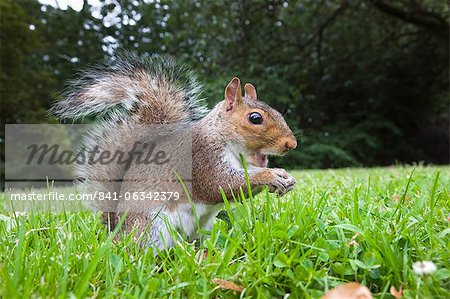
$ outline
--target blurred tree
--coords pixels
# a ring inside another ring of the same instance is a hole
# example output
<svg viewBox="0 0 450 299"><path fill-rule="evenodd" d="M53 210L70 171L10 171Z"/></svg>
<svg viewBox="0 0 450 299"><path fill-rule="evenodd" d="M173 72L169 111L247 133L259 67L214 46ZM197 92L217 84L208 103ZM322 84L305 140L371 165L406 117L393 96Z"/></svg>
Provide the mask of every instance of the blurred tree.
<svg viewBox="0 0 450 299"><path fill-rule="evenodd" d="M52 76L57 80L56 84L53 88L53 92L59 92L66 81L74 77L77 71L84 66L95 63L104 58L103 47L102 21L92 16L91 11L92 7L84 0L84 4L82 10L78 12L69 7L66 11L50 6L43 6L37 18L40 18L41 28L47 42L50 46L36 53L40 66L52 73Z"/></svg>
<svg viewBox="0 0 450 299"><path fill-rule="evenodd" d="M438 38L442 42L441 45L448 49L449 45L448 3L448 1L436 0L423 1L411 0L398 0L394 1L376 0L370 0L376 8L387 14L400 19L404 21L421 27L427 30Z"/></svg>
<svg viewBox="0 0 450 299"><path fill-rule="evenodd" d="M2 103L2 133L4 133L4 124L14 122L31 122L30 123L42 121L45 109L45 104L50 98L49 87L52 83L53 79L49 73L42 69L35 67L34 54L41 49L48 47L43 40L42 33L39 29L38 20L26 12L19 1L5 0L0 3L1 19L0 17L1 39L1 59L0 63L1 81L1 87L0 91ZM40 5L33 1L26 1L29 10L40 10Z"/></svg>
<svg viewBox="0 0 450 299"><path fill-rule="evenodd" d="M44 113L57 92L62 90L64 81L73 78L75 70L103 58L113 58L118 49L132 50L142 55L170 54L184 60L196 69L205 85L205 94L211 105L222 99L224 87L231 77L237 76L256 85L260 98L280 110L287 110L288 123L300 134L300 150L290 153L290 159L279 159L274 162L293 167L340 167L358 165L386 165L395 161L410 162L422 160L433 163L449 163L448 131L449 67L448 30L449 26L448 3L443 0L366 0L315 0L293 1L272 0L210 1L186 1L164 0L156 1L106 0L94 7L85 0L82 11L63 10L28 0L12 1L2 1L2 95L7 122L47 122Z"/></svg>
<svg viewBox="0 0 450 299"><path fill-rule="evenodd" d="M37 27L37 19L28 14L18 1L6 0L0 2L0 99L1 103L0 132L0 182L4 180L5 123L33 123L42 122L50 96L50 87L54 80L48 72L36 66L33 60L34 53L47 46L42 40L42 34ZM30 9L39 10L39 5L35 2L27 1Z"/></svg>

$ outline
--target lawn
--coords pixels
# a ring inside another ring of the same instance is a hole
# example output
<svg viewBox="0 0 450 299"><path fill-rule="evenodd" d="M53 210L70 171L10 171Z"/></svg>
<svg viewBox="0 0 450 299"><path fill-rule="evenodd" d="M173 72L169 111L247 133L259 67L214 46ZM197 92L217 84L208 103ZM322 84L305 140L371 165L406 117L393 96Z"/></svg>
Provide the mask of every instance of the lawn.
<svg viewBox="0 0 450 299"><path fill-rule="evenodd" d="M0 207L0 297L115 297L138 298L184 297L195 298L319 298L329 289L348 281L357 281L367 286L376 298L392 298L389 287L402 288L404 298L450 298L450 167L397 167L388 168L305 171L292 172L299 181L294 191L281 198L265 192L240 204L228 205L211 232L205 232L201 242L180 241L176 247L155 257L149 252L142 252L133 242L130 236L116 243L101 222L99 215L88 212L70 213L37 213L13 215ZM437 267L436 272L420 277L411 267L416 261L432 261ZM222 279L243 287L242 292L219 288L216 279Z"/></svg>

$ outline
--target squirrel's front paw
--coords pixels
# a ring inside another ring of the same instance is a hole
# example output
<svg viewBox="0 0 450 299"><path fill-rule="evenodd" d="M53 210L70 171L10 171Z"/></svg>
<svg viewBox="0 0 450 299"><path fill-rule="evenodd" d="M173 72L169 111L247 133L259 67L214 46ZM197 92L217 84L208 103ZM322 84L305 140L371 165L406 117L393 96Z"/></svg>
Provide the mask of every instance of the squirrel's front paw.
<svg viewBox="0 0 450 299"><path fill-rule="evenodd" d="M293 189L296 181L295 181L294 177L293 177L283 169L279 168L270 169L272 170L273 179L271 183L269 185L269 192L274 193L276 193L281 196L290 191Z"/></svg>

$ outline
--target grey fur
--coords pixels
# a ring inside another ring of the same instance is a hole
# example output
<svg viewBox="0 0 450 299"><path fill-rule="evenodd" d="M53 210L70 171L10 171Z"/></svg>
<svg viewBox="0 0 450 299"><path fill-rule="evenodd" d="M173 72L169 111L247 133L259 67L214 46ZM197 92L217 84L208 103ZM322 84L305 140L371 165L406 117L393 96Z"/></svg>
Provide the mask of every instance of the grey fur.
<svg viewBox="0 0 450 299"><path fill-rule="evenodd" d="M247 182L239 154L244 154L249 160L257 154L283 154L286 150L286 139L296 143L295 138L281 115L270 107L256 99L244 99L237 110L229 111L224 101L220 102L209 112L200 96L201 87L192 71L172 58L159 56L142 59L128 53L123 53L112 64L102 64L82 72L77 80L72 81L62 101L56 103L50 112L64 119L82 118L91 115L101 116L100 120L85 138L83 146L89 151L98 145L102 149L129 151L134 141L146 136L146 128L138 131L139 125L154 124L175 124L178 133L188 130L192 135L192 196L184 194L178 181L169 190L179 190L183 197L179 202L166 204L162 207L152 203L144 205L131 201L115 202L96 200L96 210L112 212L109 219L113 228L122 212L131 211L125 220L124 229L128 231L137 227L139 236L145 235L144 243L155 248L171 247L174 243L163 220L167 220L172 227L190 236L195 236L196 225L193 209L197 209L203 227L208 227L223 202L219 188L223 188L226 198L247 190ZM112 192L147 191L160 182L151 179L145 180L147 174L154 174L147 166L137 164L126 171L122 166L114 164L103 167L85 164L77 168L77 175L87 179L86 191ZM254 194L264 186L268 186L270 192L285 193L293 189L296 180L283 169L271 169L256 163L249 165L249 182ZM250 132L243 130L247 121L244 113L248 107L262 109L271 121L269 131ZM169 148L176 148L189 140L183 135L169 134L174 142ZM173 161L183 164L183 156ZM239 80L235 77L226 88L226 94L231 83ZM235 94L241 91L239 82ZM187 198L191 197L193 206Z"/></svg>
<svg viewBox="0 0 450 299"><path fill-rule="evenodd" d="M195 74L185 65L168 56L157 56L142 58L128 52L123 52L112 62L99 64L80 72L77 79L70 81L68 86L62 94L62 100L55 103L48 112L62 119L77 119L92 115L98 115L108 118L113 114L126 118L140 107L146 105L146 99L138 97L143 82L133 81L134 77L139 80L146 79L148 85L155 85L164 81L164 86L169 87L165 92L169 94L178 92L182 94L182 106L183 112L188 112L188 121L200 119L208 112L204 100L200 98L202 86L198 82ZM137 78L137 74L146 75L148 78ZM179 97L173 97L173 100L180 100ZM166 103L169 108L172 103Z"/></svg>

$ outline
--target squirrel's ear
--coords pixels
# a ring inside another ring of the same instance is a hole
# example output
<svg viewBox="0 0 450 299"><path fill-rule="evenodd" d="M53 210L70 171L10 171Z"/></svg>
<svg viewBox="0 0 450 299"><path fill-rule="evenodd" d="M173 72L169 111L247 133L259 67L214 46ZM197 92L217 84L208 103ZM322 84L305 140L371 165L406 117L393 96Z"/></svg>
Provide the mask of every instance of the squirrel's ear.
<svg viewBox="0 0 450 299"><path fill-rule="evenodd" d="M252 99L257 99L257 95L255 87L252 84L248 83L244 86L245 93L245 97Z"/></svg>
<svg viewBox="0 0 450 299"><path fill-rule="evenodd" d="M238 104L242 101L241 88L240 82L239 78L235 77L228 83L228 84L225 90L225 107L226 111L230 111L231 110Z"/></svg>

